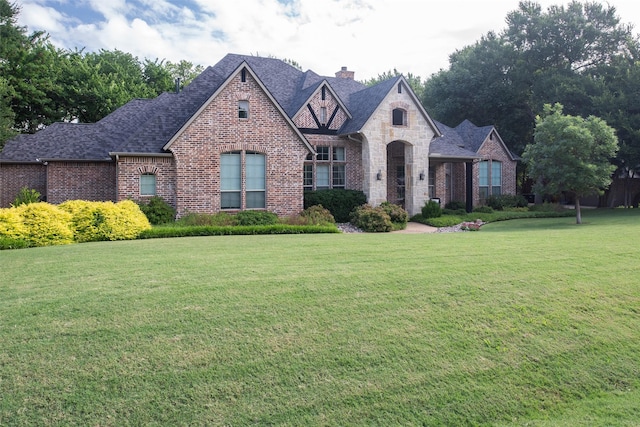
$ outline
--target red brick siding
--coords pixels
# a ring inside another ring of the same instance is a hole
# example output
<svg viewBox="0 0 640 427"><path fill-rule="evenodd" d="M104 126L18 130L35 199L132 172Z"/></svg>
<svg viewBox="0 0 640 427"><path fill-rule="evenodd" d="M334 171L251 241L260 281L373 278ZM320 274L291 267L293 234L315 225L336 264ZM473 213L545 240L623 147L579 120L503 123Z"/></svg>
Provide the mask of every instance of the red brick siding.
<svg viewBox="0 0 640 427"><path fill-rule="evenodd" d="M176 201L178 216L191 212L213 213L220 210L220 153L237 150L250 150L266 154L266 209L282 216L298 213L303 207L303 162L309 150L248 72L246 82L241 82L240 75L236 75L175 140L169 149L174 153L176 169ZM245 119L238 118L238 100L249 100L249 117Z"/></svg>
<svg viewBox="0 0 640 427"><path fill-rule="evenodd" d="M319 91L315 94L313 98L308 102L311 106L317 118L320 120L320 112L322 107L327 108L327 121L329 121L338 103L329 90L327 90L326 93L325 100L321 100L321 92ZM298 128L303 128L312 129L318 127L311 113L305 104L299 113L294 119L294 122ZM340 108L330 125L328 129L335 130L340 129L347 119L346 113Z"/></svg>
<svg viewBox="0 0 640 427"><path fill-rule="evenodd" d="M477 153L485 160L498 161L502 162L502 194L516 194L516 170L517 162L512 160L508 152L506 151L495 134L492 139L488 138ZM473 183L474 193L473 198L475 206L479 204L479 167L474 163L473 174Z"/></svg>
<svg viewBox="0 0 640 427"><path fill-rule="evenodd" d="M39 164L0 164L0 208L5 208L10 206L14 201L20 190L24 187L37 190L43 197L46 197L46 166Z"/></svg>
<svg viewBox="0 0 640 427"><path fill-rule="evenodd" d="M131 200L142 201L148 200L152 196L144 196L140 195L140 176L145 173L150 173L156 175L156 195L160 197L175 208L176 206L176 169L174 159L166 157L120 157L118 163L117 169L118 177L118 200L133 199Z"/></svg>
<svg viewBox="0 0 640 427"><path fill-rule="evenodd" d="M51 203L56 204L69 200L116 201L115 169L115 163L111 162L49 162L47 168L47 201Z"/></svg>

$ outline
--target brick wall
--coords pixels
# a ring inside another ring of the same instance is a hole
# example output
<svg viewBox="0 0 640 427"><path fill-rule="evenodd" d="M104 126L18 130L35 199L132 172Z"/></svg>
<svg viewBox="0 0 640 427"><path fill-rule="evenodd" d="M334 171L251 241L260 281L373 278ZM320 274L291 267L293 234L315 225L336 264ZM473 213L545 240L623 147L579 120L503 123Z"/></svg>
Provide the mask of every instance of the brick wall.
<svg viewBox="0 0 640 427"><path fill-rule="evenodd" d="M244 150L266 154L266 209L282 216L298 213L303 207L303 162L309 151L295 131L291 128L276 107L261 89L250 73L246 74L246 81L242 83L239 72L201 112L179 136L170 147L175 156L176 178L176 201L178 216L191 212L213 213L220 210L220 154L229 151ZM248 118L238 118L238 104L240 100L250 101Z"/></svg>
<svg viewBox="0 0 640 427"><path fill-rule="evenodd" d="M346 189L362 191L362 182L363 178L362 165L362 147L360 143L334 135L312 134L306 134L305 136L314 148L318 146L341 147L345 147L345 157ZM302 174L299 179L302 180ZM314 174L316 170L314 167Z"/></svg>
<svg viewBox="0 0 640 427"><path fill-rule="evenodd" d="M309 101L309 104L313 110L317 118L320 120L320 112L322 107L326 108L327 114L327 121L329 121L335 109L339 105L337 100L333 96L329 90L325 90L325 100L322 100L321 92L319 89ZM318 127L313 117L306 103L293 120L298 128L307 128L309 129ZM327 128L334 130L339 130L348 118L345 112L340 108Z"/></svg>
<svg viewBox="0 0 640 427"><path fill-rule="evenodd" d="M492 132L493 138L488 137L483 144L478 153L485 160L502 162L502 194L516 194L516 168L517 162L512 160L508 152L505 151L504 147L500 142L497 135ZM473 172L474 206L479 205L479 169L476 163L474 165Z"/></svg>
<svg viewBox="0 0 640 427"><path fill-rule="evenodd" d="M118 162L117 170L118 176L118 200L130 199L138 201L143 201L147 200L152 196L144 196L140 195L140 175L148 173L156 175L156 195L162 198L175 208L177 199L176 190L176 167L173 157L124 157L120 156Z"/></svg>
<svg viewBox="0 0 640 427"><path fill-rule="evenodd" d="M20 190L24 187L37 190L43 197L46 197L46 166L39 164L3 164L0 164L0 208L5 208L10 206L14 201Z"/></svg>
<svg viewBox="0 0 640 427"><path fill-rule="evenodd" d="M54 204L62 203L67 200L116 201L115 163L111 162L49 162L47 166L47 201Z"/></svg>

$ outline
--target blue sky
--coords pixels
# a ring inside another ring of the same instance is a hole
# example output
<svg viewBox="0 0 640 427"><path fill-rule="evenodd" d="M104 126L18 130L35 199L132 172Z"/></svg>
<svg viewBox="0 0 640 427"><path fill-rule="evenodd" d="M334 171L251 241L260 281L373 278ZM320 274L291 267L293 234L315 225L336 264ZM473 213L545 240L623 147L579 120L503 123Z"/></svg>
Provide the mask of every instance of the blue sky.
<svg viewBox="0 0 640 427"><path fill-rule="evenodd" d="M355 72L358 80L371 78L394 68L424 78L448 66L448 56L456 50L473 43L489 31L499 31L504 29L506 14L518 8L518 0L222 0L17 0L16 4L20 7L19 24L27 27L29 32L42 30L50 34L51 41L60 48L83 48L88 51L119 49L141 58L177 61L184 59L205 66L214 64L227 53L254 54L295 60L305 69L311 69L322 75L332 75L344 65ZM637 33L640 29L640 2L636 0L608 0L609 4L616 7L623 23L633 23ZM562 0L538 0L543 8L568 3Z"/></svg>

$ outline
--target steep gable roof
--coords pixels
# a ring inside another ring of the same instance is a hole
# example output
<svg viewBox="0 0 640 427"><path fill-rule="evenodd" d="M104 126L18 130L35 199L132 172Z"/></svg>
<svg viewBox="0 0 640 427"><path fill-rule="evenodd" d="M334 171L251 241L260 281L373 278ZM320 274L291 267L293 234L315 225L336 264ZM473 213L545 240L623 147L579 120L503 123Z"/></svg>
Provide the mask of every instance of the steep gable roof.
<svg viewBox="0 0 640 427"><path fill-rule="evenodd" d="M435 122L441 132L441 136L432 141L429 148L429 156L433 157L449 159L475 159L480 157L477 153L469 147L464 138L456 129L449 127L439 122Z"/></svg>

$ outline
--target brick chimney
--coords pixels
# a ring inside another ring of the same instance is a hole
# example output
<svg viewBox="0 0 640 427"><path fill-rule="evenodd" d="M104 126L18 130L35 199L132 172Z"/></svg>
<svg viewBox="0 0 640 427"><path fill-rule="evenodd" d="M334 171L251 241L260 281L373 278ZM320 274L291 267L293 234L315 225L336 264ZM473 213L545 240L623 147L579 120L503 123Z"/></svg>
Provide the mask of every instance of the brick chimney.
<svg viewBox="0 0 640 427"><path fill-rule="evenodd" d="M354 76L355 72L353 71L348 71L346 66L342 66L340 71L336 72L335 74L336 78L341 78L354 80Z"/></svg>

